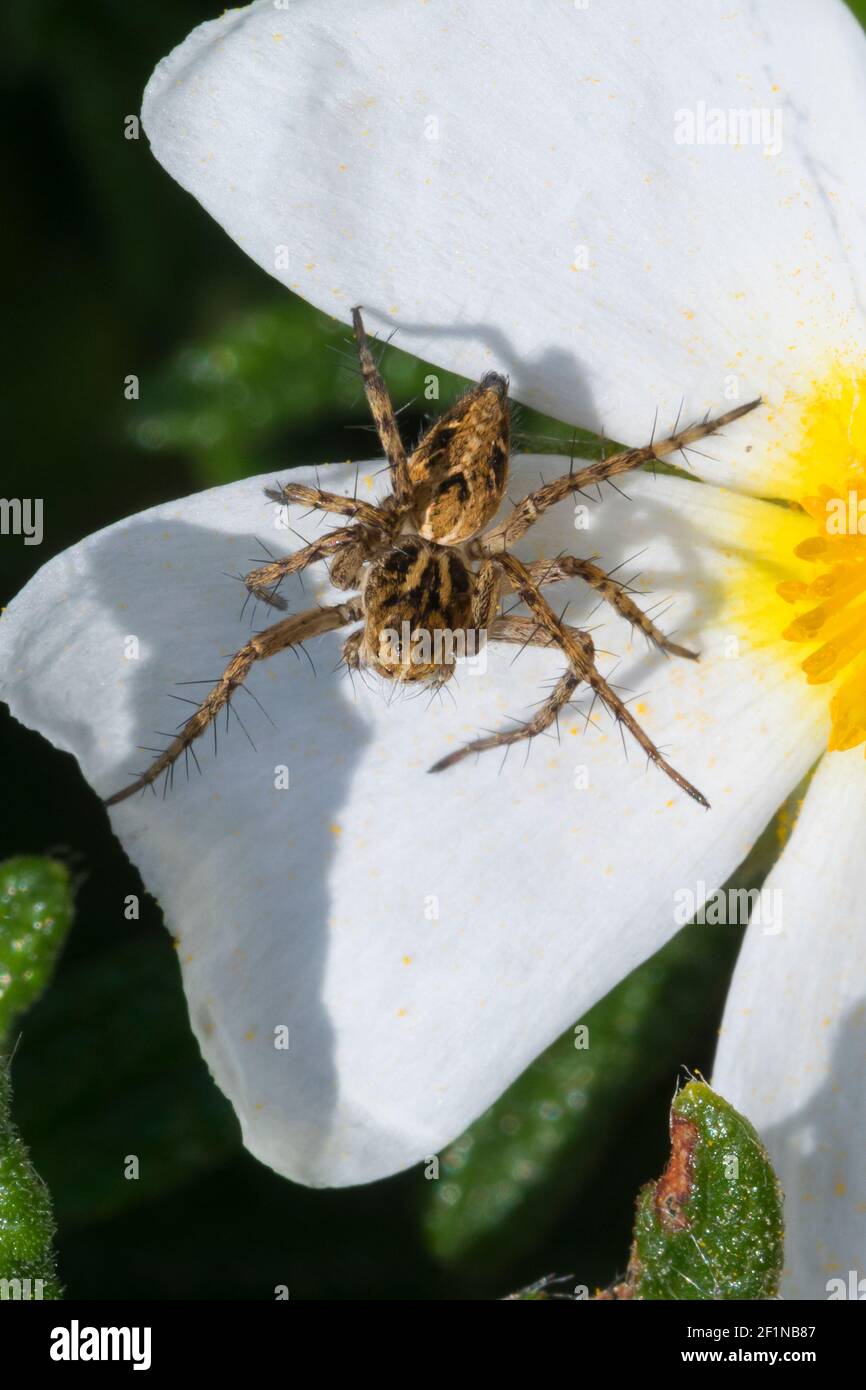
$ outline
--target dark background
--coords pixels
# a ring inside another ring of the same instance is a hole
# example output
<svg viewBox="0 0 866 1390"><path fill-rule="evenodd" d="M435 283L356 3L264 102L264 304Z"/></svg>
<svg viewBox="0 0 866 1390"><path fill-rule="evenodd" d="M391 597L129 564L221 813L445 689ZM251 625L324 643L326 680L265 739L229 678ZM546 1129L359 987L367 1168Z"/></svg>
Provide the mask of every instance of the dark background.
<svg viewBox="0 0 866 1390"><path fill-rule="evenodd" d="M607 1108L598 1159L567 1164L526 1230L505 1232L479 1252L442 1253L425 1224L431 1193L418 1170L374 1186L339 1192L310 1192L278 1178L241 1150L232 1113L210 1080L189 1030L173 952L156 908L110 832L106 814L71 760L13 722L0 711L3 800L0 854L58 851L79 874L77 920L53 986L24 1023L13 1072L17 1120L57 1204L60 1270L71 1297L270 1298L275 1284L288 1284L293 1298L439 1298L499 1295L550 1271L573 1272L586 1284L605 1283L625 1264L635 1192L665 1163L667 1107L679 1062L710 1068L720 1004L736 946L732 931L706 948L716 967L703 985L706 1007L677 1040L646 1060L646 1085L626 1087ZM156 164L145 141L124 139L124 117L136 113L151 68L197 23L220 12L207 0L89 1L27 0L5 8L0 24L3 117L2 184L5 194L3 426L0 496L45 498L45 543L27 548L20 537L0 537L0 601L5 603L50 556L123 516L215 483L304 462L374 453L357 382L331 347L343 347L346 333L266 277ZM390 349L385 372L399 404L419 393L423 366ZM144 1155L139 1183L117 1181L126 1153ZM141 378L141 400L125 401L122 382L132 372ZM125 921L122 901L141 893L141 919ZM404 417L410 437L421 418L415 406Z"/></svg>

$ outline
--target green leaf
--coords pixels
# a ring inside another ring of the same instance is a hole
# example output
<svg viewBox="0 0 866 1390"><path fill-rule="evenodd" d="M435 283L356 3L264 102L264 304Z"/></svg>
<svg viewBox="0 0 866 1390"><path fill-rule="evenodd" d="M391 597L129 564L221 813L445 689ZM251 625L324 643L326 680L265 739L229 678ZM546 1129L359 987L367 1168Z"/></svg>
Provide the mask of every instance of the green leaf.
<svg viewBox="0 0 866 1390"><path fill-rule="evenodd" d="M50 980L72 919L73 897L69 871L63 863L35 856L20 856L0 863L0 1047L10 1036L17 1018L35 1002ZM48 1189L33 1167L27 1151L11 1120L10 1061L0 1056L0 1299L15 1298L60 1299L53 1248L55 1223Z"/></svg>
<svg viewBox="0 0 866 1390"><path fill-rule="evenodd" d="M783 1258L782 1195L766 1152L751 1124L703 1081L693 1081L678 1093L670 1113L672 1156L662 1177L642 1190L638 1200L634 1242L626 1280L600 1297L645 1300L761 1300L777 1296Z"/></svg>
<svg viewBox="0 0 866 1390"><path fill-rule="evenodd" d="M239 1140L231 1109L208 1076L191 1032L171 947L133 940L65 966L63 987L50 991L29 1018L16 1059L17 1116L56 1203L63 1228L107 1217L172 1190L236 1152ZM11 1038L15 1020L46 989L72 918L72 888L68 868L58 861L24 855L0 864L0 1047ZM138 1178L128 1176L132 1156L137 1160Z"/></svg>
<svg viewBox="0 0 866 1390"><path fill-rule="evenodd" d="M27 1150L13 1125L11 1117L11 1089L8 1060L0 1059L0 1300L14 1298L59 1299L63 1295L57 1278L53 1244L55 1225L48 1190L32 1166Z"/></svg>
<svg viewBox="0 0 866 1390"><path fill-rule="evenodd" d="M65 966L62 987L51 991L28 1023L16 1061L17 1113L38 1167L51 1188L63 1231L112 1216L177 1189L237 1153L241 1143L231 1107L212 1082L191 1031L174 953L167 937L155 939L132 939ZM61 1075L64 1085L52 1084Z"/></svg>
<svg viewBox="0 0 866 1390"><path fill-rule="evenodd" d="M69 872L65 865L54 860L32 856L20 856L0 863L0 1047L9 1038L15 1019L35 1001L48 984L72 919L73 898Z"/></svg>

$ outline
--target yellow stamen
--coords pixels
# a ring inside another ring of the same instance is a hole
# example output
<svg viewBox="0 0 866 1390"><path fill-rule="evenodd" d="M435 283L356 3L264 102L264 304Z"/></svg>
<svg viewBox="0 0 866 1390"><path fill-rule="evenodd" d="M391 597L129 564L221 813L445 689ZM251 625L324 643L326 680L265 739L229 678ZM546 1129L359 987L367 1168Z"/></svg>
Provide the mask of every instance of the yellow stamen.
<svg viewBox="0 0 866 1390"><path fill-rule="evenodd" d="M794 465L805 486L801 506L815 526L816 534L794 546L794 556L818 570L813 579L791 579L777 585L778 595L791 605L809 605L782 631L783 638L811 646L800 665L810 685L837 685L828 704L832 723L829 741L830 750L849 749L866 742L866 378L841 369L834 370L801 406L802 434Z"/></svg>

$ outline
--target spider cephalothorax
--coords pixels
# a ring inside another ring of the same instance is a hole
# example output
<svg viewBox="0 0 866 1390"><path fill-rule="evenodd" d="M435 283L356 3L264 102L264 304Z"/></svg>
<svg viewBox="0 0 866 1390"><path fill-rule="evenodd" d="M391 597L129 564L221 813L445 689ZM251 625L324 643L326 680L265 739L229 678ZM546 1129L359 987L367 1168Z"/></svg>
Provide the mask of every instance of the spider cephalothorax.
<svg viewBox="0 0 866 1390"><path fill-rule="evenodd" d="M567 665L550 694L525 723L472 741L439 761L431 771L444 770L470 754L532 738L554 724L581 684L585 684L661 770L701 805L708 805L702 794L668 763L597 668L590 635L562 622L541 592L544 587L578 577L660 649L691 660L696 654L670 641L638 606L624 587L591 561L565 554L527 566L510 549L547 509L575 493L685 448L756 408L757 400L642 448L625 450L542 485L513 506L497 525L490 526L504 498L509 462L508 380L494 372L487 375L428 428L413 453L406 454L388 392L374 362L358 308L352 314L364 387L390 470L391 493L378 505L292 482L266 492L280 504L301 503L347 521L291 555L257 568L244 579L250 593L275 608L287 607L278 590L285 577L327 559L335 588L356 591L342 603L286 616L249 640L232 658L223 675L166 748L132 784L107 800L116 804L166 774L229 703L255 663L321 633L360 623L343 644L343 658L349 669L369 668L393 682L441 684L452 675L457 660L484 640L559 648ZM516 596L528 609L526 617L500 614L504 595Z"/></svg>

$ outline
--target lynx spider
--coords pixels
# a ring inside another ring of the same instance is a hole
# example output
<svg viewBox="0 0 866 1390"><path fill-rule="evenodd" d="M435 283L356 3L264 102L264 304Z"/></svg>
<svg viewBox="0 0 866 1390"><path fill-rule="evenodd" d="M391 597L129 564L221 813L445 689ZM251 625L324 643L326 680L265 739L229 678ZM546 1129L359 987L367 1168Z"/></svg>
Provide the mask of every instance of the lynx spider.
<svg viewBox="0 0 866 1390"><path fill-rule="evenodd" d="M223 674L169 744L132 784L112 795L105 804L114 805L173 772L173 765L211 725L256 663L314 636L361 622L343 644L343 660L350 671L368 667L390 680L441 685L454 673L455 661L424 661L382 639L408 622L410 631L460 633L506 643L559 647L568 665L549 695L527 721L468 743L435 763L432 773L451 767L469 755L531 739L553 725L582 682L633 737L649 759L700 805L709 806L703 795L669 764L595 665L595 649L590 634L563 623L541 591L547 586L578 577L664 653L695 660L697 654L669 640L639 608L625 588L592 562L569 555L526 565L510 550L546 510L572 494L684 449L745 415L761 402L754 401L641 448L625 450L546 483L520 500L497 525L489 527L504 497L508 477L510 426L507 378L491 371L427 429L413 453L406 454L391 399L373 357L359 308L354 309L353 322L365 393L389 469L391 493L376 505L298 483L265 490L279 504L298 503L348 521L290 555L254 569L244 580L249 593L278 609L288 606L276 590L284 578L318 561L330 560L331 583L341 590L358 590L341 603L286 616L250 639L230 660ZM531 616L501 615L501 599L508 592L525 604Z"/></svg>

